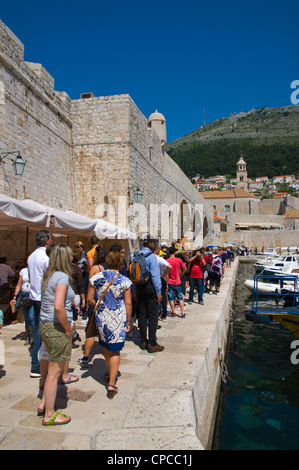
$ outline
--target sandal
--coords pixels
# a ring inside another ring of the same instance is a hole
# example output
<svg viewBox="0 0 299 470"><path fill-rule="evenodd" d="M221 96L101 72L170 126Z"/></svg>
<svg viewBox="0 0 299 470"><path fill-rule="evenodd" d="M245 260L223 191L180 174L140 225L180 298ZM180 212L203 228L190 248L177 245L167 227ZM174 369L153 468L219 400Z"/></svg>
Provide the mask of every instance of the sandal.
<svg viewBox="0 0 299 470"><path fill-rule="evenodd" d="M118 388L116 386L109 384L107 387L107 396L109 399L113 399L114 397L118 392ZM112 387L114 389L112 390L108 390L108 387Z"/></svg>
<svg viewBox="0 0 299 470"><path fill-rule="evenodd" d="M37 416L44 416L45 414L45 409L39 408L37 408Z"/></svg>
<svg viewBox="0 0 299 470"><path fill-rule="evenodd" d="M45 426L62 425L69 423L71 421L71 417L58 412L56 412L54 416L48 421L46 423L43 419L42 424ZM57 417L60 415L65 418L67 418L63 421L55 421Z"/></svg>
<svg viewBox="0 0 299 470"><path fill-rule="evenodd" d="M79 377L75 375L69 374L67 381L64 382L61 378L61 384L65 385L68 384L75 382L77 382L79 379Z"/></svg>
<svg viewBox="0 0 299 470"><path fill-rule="evenodd" d="M104 376L104 379L108 384L110 380L110 375L108 371ZM121 375L121 374L118 370L117 377L120 377Z"/></svg>

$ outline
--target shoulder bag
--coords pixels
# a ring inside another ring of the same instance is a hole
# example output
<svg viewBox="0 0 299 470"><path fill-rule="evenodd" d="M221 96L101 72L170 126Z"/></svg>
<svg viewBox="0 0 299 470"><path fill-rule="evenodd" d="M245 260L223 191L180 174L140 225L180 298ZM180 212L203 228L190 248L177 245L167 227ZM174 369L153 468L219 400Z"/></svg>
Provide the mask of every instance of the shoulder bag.
<svg viewBox="0 0 299 470"><path fill-rule="evenodd" d="M90 316L85 330L86 338L96 337L97 335L97 329L95 319L95 314L98 307L113 282L117 277L119 274L118 272L117 274L109 283L107 287L101 297L97 302Z"/></svg>

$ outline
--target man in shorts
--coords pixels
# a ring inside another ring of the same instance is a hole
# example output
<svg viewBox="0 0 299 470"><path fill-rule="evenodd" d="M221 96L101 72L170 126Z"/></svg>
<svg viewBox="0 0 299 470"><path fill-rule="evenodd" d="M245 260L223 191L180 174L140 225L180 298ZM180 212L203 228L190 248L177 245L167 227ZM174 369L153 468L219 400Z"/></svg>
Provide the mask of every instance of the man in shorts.
<svg viewBox="0 0 299 470"><path fill-rule="evenodd" d="M29 298L31 299L34 311L34 340L31 358L31 370L30 377L41 377L40 368L40 363L38 359L38 354L41 344L39 333L40 312L41 304L41 285L44 272L48 267L49 262L49 258L45 250L52 244L53 240L51 233L46 230L41 230L36 233L36 250L28 257L28 269L30 281L30 289Z"/></svg>
<svg viewBox="0 0 299 470"><path fill-rule="evenodd" d="M172 312L172 317L176 316L174 305L174 300L176 295L177 300L178 300L181 311L181 317L184 318L186 317L184 311L184 302L182 290L181 278L184 274L186 270L186 267L181 258L175 258L176 248L172 246L169 249L169 257L166 261L170 264L172 268L169 275L168 282L168 298L169 302Z"/></svg>

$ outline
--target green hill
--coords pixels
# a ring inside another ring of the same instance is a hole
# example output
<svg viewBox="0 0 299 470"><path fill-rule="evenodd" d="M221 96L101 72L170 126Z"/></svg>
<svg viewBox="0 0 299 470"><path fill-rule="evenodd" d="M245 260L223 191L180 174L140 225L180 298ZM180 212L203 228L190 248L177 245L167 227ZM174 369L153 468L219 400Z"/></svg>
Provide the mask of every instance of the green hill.
<svg viewBox="0 0 299 470"><path fill-rule="evenodd" d="M266 107L248 112L232 115L227 118L222 118L194 131L189 134L166 145L165 150L180 167L189 178L199 174L205 178L219 174L235 177L236 173L236 164L242 154L247 164L248 175L251 179L261 175L271 177L279 175L294 174L298 177L299 171L299 105L278 108L272 108Z"/></svg>

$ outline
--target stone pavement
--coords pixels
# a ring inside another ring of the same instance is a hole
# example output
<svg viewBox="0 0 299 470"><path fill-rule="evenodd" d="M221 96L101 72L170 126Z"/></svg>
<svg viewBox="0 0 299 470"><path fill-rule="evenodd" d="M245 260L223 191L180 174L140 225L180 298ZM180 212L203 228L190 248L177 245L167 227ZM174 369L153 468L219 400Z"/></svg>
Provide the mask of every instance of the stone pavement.
<svg viewBox="0 0 299 470"><path fill-rule="evenodd" d="M65 426L42 427L42 418L37 416L36 411L40 400L39 379L30 378L30 355L28 349L24 344L24 322L3 327L0 331L0 348L4 354L5 364L0 367L0 449L21 450L54 450L58 449L73 450L99 449L104 450L197 450L204 449L196 435L198 406L193 402L205 400L203 396L196 396L195 390L201 390L200 383L206 381L205 377L200 376L202 365L207 361L206 357L224 304L230 296L237 265L236 261L227 272L222 287L223 296L204 295L205 306L194 304L186 307L186 319L168 317L166 322L158 322L161 326L157 333L159 343L165 346L164 352L151 354L139 348L139 330L134 329L132 340L128 340L121 354L120 376L117 383L120 392L110 401L106 396L106 384L104 380L106 369L104 358L97 341L93 349L89 370L82 370L77 362L82 353L85 336L81 319L77 319L76 326L82 340L78 349L73 349L69 372L79 375L80 381L68 385L59 385L56 403L56 409L73 417L71 422ZM203 384L204 390L208 384Z"/></svg>

